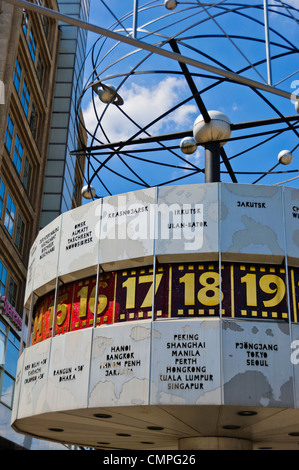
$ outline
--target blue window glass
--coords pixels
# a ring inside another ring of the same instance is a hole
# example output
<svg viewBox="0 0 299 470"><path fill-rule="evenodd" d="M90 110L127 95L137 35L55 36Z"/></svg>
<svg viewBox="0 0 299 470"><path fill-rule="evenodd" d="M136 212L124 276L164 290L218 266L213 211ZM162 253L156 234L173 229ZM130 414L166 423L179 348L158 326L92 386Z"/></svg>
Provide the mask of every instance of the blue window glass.
<svg viewBox="0 0 299 470"><path fill-rule="evenodd" d="M15 244L21 254L22 252L24 239L25 225L19 213L18 215L16 227L15 242Z"/></svg>
<svg viewBox="0 0 299 470"><path fill-rule="evenodd" d="M32 29L29 34L28 46L29 50L33 63L35 62L36 52L36 43L33 32L32 33Z"/></svg>
<svg viewBox="0 0 299 470"><path fill-rule="evenodd" d="M5 190L5 186L3 182L0 177L0 219L2 216L3 205Z"/></svg>
<svg viewBox="0 0 299 470"><path fill-rule="evenodd" d="M5 368L9 374L10 374L15 377L16 376L16 372L18 357L18 348L13 344L12 344L9 340L7 344L6 357Z"/></svg>
<svg viewBox="0 0 299 470"><path fill-rule="evenodd" d="M9 153L10 153L11 149L14 126L10 116L8 116L7 124L6 128L5 141L5 145Z"/></svg>
<svg viewBox="0 0 299 470"><path fill-rule="evenodd" d="M4 333L0 330L0 367L5 365L5 342L6 341Z"/></svg>
<svg viewBox="0 0 299 470"><path fill-rule="evenodd" d="M6 228L11 237L12 236L14 223L15 215L15 211L16 207L10 195L8 193L6 208L5 214L4 225Z"/></svg>
<svg viewBox="0 0 299 470"><path fill-rule="evenodd" d="M21 170L22 159L23 155L23 147L21 143L18 135L16 135L16 138L14 151L13 158L13 162L16 168L18 173L20 174Z"/></svg>
<svg viewBox="0 0 299 470"><path fill-rule="evenodd" d="M0 319L0 401L11 408L13 403L13 399L15 380L17 368L17 362L19 354L20 341L13 331L2 321Z"/></svg>
<svg viewBox="0 0 299 470"><path fill-rule="evenodd" d="M30 99L30 94L25 80L24 79L23 84L21 100L21 104L25 113L26 117L28 116L29 107Z"/></svg>
<svg viewBox="0 0 299 470"><path fill-rule="evenodd" d="M20 87L21 75L21 67L19 62L18 59L16 61L14 75L13 82L15 86L17 92L19 92Z"/></svg>
<svg viewBox="0 0 299 470"><path fill-rule="evenodd" d="M5 267L1 261L0 262L0 293L3 295L5 295L6 284L7 276L7 271Z"/></svg>
<svg viewBox="0 0 299 470"><path fill-rule="evenodd" d="M12 406L14 387L14 380L7 374L2 372L3 376L2 384L1 397L1 401L11 408Z"/></svg>

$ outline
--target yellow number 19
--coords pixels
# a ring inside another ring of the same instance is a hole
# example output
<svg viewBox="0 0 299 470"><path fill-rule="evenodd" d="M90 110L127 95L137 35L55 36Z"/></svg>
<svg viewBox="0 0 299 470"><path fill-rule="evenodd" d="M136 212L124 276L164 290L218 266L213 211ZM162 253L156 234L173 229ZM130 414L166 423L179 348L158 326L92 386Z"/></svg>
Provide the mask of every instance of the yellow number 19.
<svg viewBox="0 0 299 470"><path fill-rule="evenodd" d="M264 307L272 307L276 306L281 302L285 295L286 288L283 279L276 275L268 274L261 277L259 281L259 286L262 291L267 294L275 294L271 299L263 301ZM241 278L241 283L246 283L246 300L247 306L257 307L257 287L256 274L249 273ZM271 287L271 284L275 286L276 287Z"/></svg>

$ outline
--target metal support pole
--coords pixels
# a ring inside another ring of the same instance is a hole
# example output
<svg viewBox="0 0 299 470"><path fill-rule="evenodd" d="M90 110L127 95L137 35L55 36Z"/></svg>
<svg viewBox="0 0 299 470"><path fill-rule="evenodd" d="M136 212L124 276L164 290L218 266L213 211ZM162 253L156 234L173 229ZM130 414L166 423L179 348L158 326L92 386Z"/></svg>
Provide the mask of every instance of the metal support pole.
<svg viewBox="0 0 299 470"><path fill-rule="evenodd" d="M27 331L26 343L26 347L29 347L30 343L31 336L32 322L33 318L34 300L35 295L32 291L30 303L30 308L28 320ZM24 326L25 328L25 325Z"/></svg>
<svg viewBox="0 0 299 470"><path fill-rule="evenodd" d="M271 62L270 49L269 33L268 16L268 1L264 0L264 17L265 37L266 49L267 65L268 83L271 87L272 83Z"/></svg>
<svg viewBox="0 0 299 470"><path fill-rule="evenodd" d="M141 41L135 39L130 36L125 36L113 31L108 30L96 25L71 17L64 15L59 12L52 10L24 0L4 0L8 3L46 16L86 30L94 32L100 35L114 39L138 48L146 50L179 62L185 63L193 66L225 77L235 82L260 89L288 99L292 99L292 93L282 90L276 88L264 83L261 83L238 74L204 63L198 61L190 57L186 57L182 55L174 53L166 49Z"/></svg>
<svg viewBox="0 0 299 470"><path fill-rule="evenodd" d="M23 351L24 347L24 340L26 324L26 319L27 315L25 307L23 310L22 324L22 328L20 341L19 356L20 357ZM29 319L29 315L28 313L28 317Z"/></svg>
<svg viewBox="0 0 299 470"><path fill-rule="evenodd" d="M53 310L53 314L52 329L51 335L53 338L56 334L57 316L58 299L59 289L59 285L60 285L59 281L59 277L57 276L56 280L55 293Z"/></svg>
<svg viewBox="0 0 299 470"><path fill-rule="evenodd" d="M137 37L137 26L138 8L138 0L134 0L134 6L133 23L133 38L136 39Z"/></svg>
<svg viewBox="0 0 299 470"><path fill-rule="evenodd" d="M212 142L205 145L205 182L207 183L216 182L220 182L220 144L217 142Z"/></svg>

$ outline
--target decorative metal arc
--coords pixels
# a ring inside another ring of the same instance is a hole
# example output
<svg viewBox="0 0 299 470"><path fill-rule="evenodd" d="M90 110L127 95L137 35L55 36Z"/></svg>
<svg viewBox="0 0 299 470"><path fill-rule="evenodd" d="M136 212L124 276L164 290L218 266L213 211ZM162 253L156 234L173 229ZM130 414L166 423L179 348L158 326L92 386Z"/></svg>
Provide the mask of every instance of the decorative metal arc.
<svg viewBox="0 0 299 470"><path fill-rule="evenodd" d="M230 97L242 112L226 113L230 120L231 133L224 146L221 139L216 140L214 158L219 159L218 177L225 181L258 183L261 179L276 185L279 175L298 171L296 156L298 151L299 117L290 99L293 95L291 85L296 73L293 66L298 56L295 34L290 34L298 25L298 8L279 0L267 1L266 10L264 0L231 2L223 0L213 4L206 4L195 1L178 3L176 10L168 10L156 0L145 2L139 1L139 10L135 1L134 12L125 12L118 16L110 11L114 22L108 30L128 36L134 30L133 38L151 45L148 49L128 49L122 41L112 42L110 37L103 35L96 39L90 51L92 65L87 65L90 75L77 102L77 123L85 128L89 143L71 154L87 156L86 185L96 187L96 197L152 186L173 184L179 181L198 182L206 181L207 165L203 156L211 141L200 142L194 155L183 153L181 143L185 137L193 138L192 122L200 113L207 124L211 121L210 110L224 110ZM97 94L91 91L96 81L109 86L113 84L117 95L124 101L123 105L112 102L102 104ZM277 155L282 148L288 148L293 155L293 162L287 168L277 161ZM152 112L151 98L159 109L156 93L168 102L156 114ZM140 108L145 103L143 116L133 104L134 99L140 99ZM165 85L168 81L177 99L172 99ZM209 66L200 70L195 64L202 60ZM187 118L177 125L176 118L180 113ZM272 84L276 82L284 83L284 90L280 90ZM80 120L79 111L83 105L85 120ZM285 31L276 26L284 22L287 26ZM282 63L286 75L278 74ZM155 54L156 47L160 49L161 55ZM246 24L250 33L244 34ZM119 133L113 127L119 125ZM177 63L172 59L177 56ZM296 177L291 179L296 184Z"/></svg>
<svg viewBox="0 0 299 470"><path fill-rule="evenodd" d="M25 0L4 0L13 4L87 30L97 35L84 64L87 80L76 102L76 126L84 129L89 140L86 146L82 141L80 152L73 150L72 155L85 155L87 162L85 175L87 186L95 186L95 197L141 188L174 183L178 181L201 182L206 170L202 150L206 142L201 142L194 154L187 154L181 151L181 139L193 135L192 124L200 112L208 124L211 110L224 111L231 122L231 134L224 145L218 138L219 172L223 181L234 181L256 183L262 179L273 184L279 184L277 174L296 173L299 131L295 105L297 96L295 63L298 58L298 11L293 0L288 3L280 0L261 0L232 2L223 0L210 4L192 0L188 2L177 2L177 8L169 11L159 0L135 0L133 11L127 12L123 3L117 13L102 0L101 18L105 11L114 23L107 29L66 16ZM293 161L285 170L277 171L277 153L286 148L293 154ZM107 93L104 105L99 99L99 89L96 84L101 85ZM296 184L296 176L290 180ZM82 107L84 119L80 118ZM254 180L249 175L258 175Z"/></svg>

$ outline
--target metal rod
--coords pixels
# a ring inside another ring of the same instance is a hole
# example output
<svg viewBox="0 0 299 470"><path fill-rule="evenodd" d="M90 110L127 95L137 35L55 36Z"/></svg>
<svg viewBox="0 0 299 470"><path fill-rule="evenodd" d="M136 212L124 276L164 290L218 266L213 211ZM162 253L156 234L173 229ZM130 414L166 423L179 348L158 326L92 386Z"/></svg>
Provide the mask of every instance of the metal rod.
<svg viewBox="0 0 299 470"><path fill-rule="evenodd" d="M234 172L232 168L229 160L226 154L224 147L222 147L224 146L220 147L219 153L222 158L223 162L225 165L231 178L234 183L236 183L238 182ZM219 179L220 181L220 176ZM220 145L220 142L219 143Z"/></svg>
<svg viewBox="0 0 299 470"><path fill-rule="evenodd" d="M112 142L105 144L98 145L90 147L86 147L83 149L73 150L69 153L72 155L84 155L88 152L93 152L97 150L109 149L114 150L114 147L124 146L124 147L149 143L154 143L158 141L166 141L170 140L181 139L187 136L193 136L193 130L189 128L189 130L172 133L164 134L125 141ZM231 123L231 130L233 131L246 129L256 127L274 124L285 123L292 121L299 121L299 115L291 115L282 117L267 119L237 123L235 124Z"/></svg>
<svg viewBox="0 0 299 470"><path fill-rule="evenodd" d="M271 60L270 51L269 31L268 16L268 1L264 0L264 19L265 35L266 51L267 63L267 67L268 83L271 87L272 83Z"/></svg>
<svg viewBox="0 0 299 470"><path fill-rule="evenodd" d="M220 146L218 142L211 142L205 146L205 183L220 182Z"/></svg>
<svg viewBox="0 0 299 470"><path fill-rule="evenodd" d="M134 0L134 5L133 22L133 38L137 39L137 26L138 8L138 0Z"/></svg>
<svg viewBox="0 0 299 470"><path fill-rule="evenodd" d="M299 178L299 175L297 176L287 180L283 181L282 182L273 184L273 186L283 184L294 180Z"/></svg>
<svg viewBox="0 0 299 470"><path fill-rule="evenodd" d="M27 347L29 347L30 343L31 333L32 326L33 312L34 306L35 294L33 293L31 294L30 307L28 321L27 329L26 346Z"/></svg>
<svg viewBox="0 0 299 470"><path fill-rule="evenodd" d="M97 266L96 281L95 289L94 310L93 327L94 329L97 325L97 320L98 304L99 282L100 266L98 262Z"/></svg>
<svg viewBox="0 0 299 470"><path fill-rule="evenodd" d="M247 78L237 74L199 61L170 51L141 41L128 36L124 36L120 34L78 19L69 17L60 13L44 7L22 0L3 0L10 4L33 11L71 25L108 37L117 41L123 42L137 48L144 49L156 54L160 55L179 62L188 64L193 66L216 74L222 76L234 82L265 91L288 99L292 99L292 93L278 89L269 85Z"/></svg>
<svg viewBox="0 0 299 470"><path fill-rule="evenodd" d="M55 293L53 307L53 311L52 328L51 337L54 337L56 334L57 317L58 298L59 288L59 277L57 276L56 278Z"/></svg>
<svg viewBox="0 0 299 470"><path fill-rule="evenodd" d="M180 66L183 73L185 77L191 92L203 117L205 122L207 123L211 121L211 119L202 99L200 95L192 77L186 65L187 64L180 63ZM179 48L175 39L171 39L169 43L171 47L174 52L180 54L180 52Z"/></svg>
<svg viewBox="0 0 299 470"><path fill-rule="evenodd" d="M251 128L260 126L276 124L283 123L287 123L291 121L297 121L299 120L299 116L298 114L296 115L284 116L275 118L265 119L260 120L243 122L235 124L231 124L231 129L232 131Z"/></svg>
<svg viewBox="0 0 299 470"><path fill-rule="evenodd" d="M23 310L22 325L21 336L20 340L19 357L20 357L23 351L24 347L24 339L25 333L26 321L27 313L25 307ZM29 318L29 315L28 316Z"/></svg>

